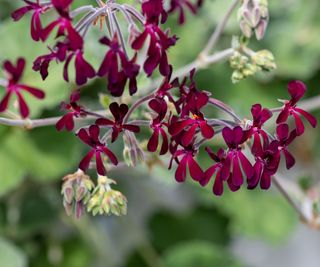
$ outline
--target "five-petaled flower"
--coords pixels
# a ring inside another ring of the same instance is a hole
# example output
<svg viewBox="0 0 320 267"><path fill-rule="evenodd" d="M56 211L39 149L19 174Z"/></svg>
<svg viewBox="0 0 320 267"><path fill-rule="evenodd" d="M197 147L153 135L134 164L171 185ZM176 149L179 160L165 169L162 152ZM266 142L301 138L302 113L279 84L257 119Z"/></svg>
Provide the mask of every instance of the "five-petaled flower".
<svg viewBox="0 0 320 267"><path fill-rule="evenodd" d="M31 36L34 41L37 41L42 40L42 35L43 27L41 21L40 16L51 8L52 8L52 4L48 2L49 3L40 3L40 0L36 0L36 2L34 2L27 0L23 0L26 4L26 6L24 6L14 11L11 16L12 17L14 21L18 21L27 13L32 11L33 12L31 20Z"/></svg>
<svg viewBox="0 0 320 267"><path fill-rule="evenodd" d="M26 62L24 58L19 58L15 67L11 61L4 61L3 68L8 77L7 79L6 92L5 96L3 98L0 103L0 112L5 111L8 107L10 98L14 93L18 99L20 114L24 118L28 117L29 113L29 109L22 95L22 91L26 91L35 97L39 99L43 99L45 97L45 93L41 90L24 84L19 83L24 71Z"/></svg>
<svg viewBox="0 0 320 267"><path fill-rule="evenodd" d="M176 150L172 157L169 168L171 168L172 162L174 160L177 162L178 166L175 173L175 178L177 182L183 182L186 180L187 172L187 166L192 179L199 182L200 181L204 178L204 173L203 171L197 162L196 163L195 157L198 151L195 149L193 144L190 144L190 145L181 149Z"/></svg>
<svg viewBox="0 0 320 267"><path fill-rule="evenodd" d="M248 133L239 126L234 127L236 128L231 129L228 127L223 128L222 135L228 147L228 149L221 175L222 180L227 180L231 174L232 178L230 182L236 187L240 187L244 182L243 175L243 171L249 181L253 177L254 173L253 167L247 157L243 154L242 149L242 145L248 138Z"/></svg>
<svg viewBox="0 0 320 267"><path fill-rule="evenodd" d="M241 187L238 185L234 185L232 181L232 175L227 176L225 175L226 171L225 172L224 168L228 167L225 163L227 155L226 151L224 149L220 148L217 153L216 155L210 148L206 147L206 150L209 155L211 159L215 161L216 162L205 171L203 179L198 182L203 186L206 186L210 181L214 174L216 174L215 176L215 180L213 186L213 193L218 196L222 195L224 190L223 183L226 180L231 191L236 191Z"/></svg>
<svg viewBox="0 0 320 267"><path fill-rule="evenodd" d="M172 13L176 11L178 12L178 20L179 24L183 24L185 21L186 17L185 13L185 9L189 9L192 14L196 14L199 7L201 7L203 0L198 0L194 3L188 0L171 0L170 3L170 7L168 11L168 13Z"/></svg>
<svg viewBox="0 0 320 267"><path fill-rule="evenodd" d="M74 118L84 117L87 115L85 109L77 103L80 99L80 90L75 90L70 96L70 102L68 103L62 102L61 106L64 110L68 111L68 113L61 117L61 118L56 124L56 128L59 132L60 131L64 128L69 131L72 131L74 127Z"/></svg>
<svg viewBox="0 0 320 267"><path fill-rule="evenodd" d="M310 123L313 128L315 128L317 124L317 120L311 114L304 110L298 107L297 108L297 103L304 95L306 91L306 86L303 82L299 81L293 81L288 84L288 91L291 97L291 99L282 101L280 101L284 103L284 105L278 117L276 122L279 124L280 123L286 122L289 116L293 116L295 121L297 134L299 136L303 134L304 132L304 125L300 117L301 114L309 123Z"/></svg>
<svg viewBox="0 0 320 267"><path fill-rule="evenodd" d="M137 125L123 123L123 121L125 117L128 112L128 107L125 103L120 105L116 102L114 102L109 105L109 108L115 120L111 120L106 118L100 118L96 120L96 124L102 126L111 126L112 128L112 137L111 141L114 142L117 138L120 132L124 131L122 130L127 130L133 132L138 133L140 130L139 126L135 126Z"/></svg>
<svg viewBox="0 0 320 267"><path fill-rule="evenodd" d="M128 60L126 55L119 44L117 35L115 35L111 41L106 37L100 38L100 43L105 45L110 48L107 53L97 73L99 77L107 76L108 80L108 89L113 96L120 96L123 94L125 86L129 79L129 92L132 96L137 90L137 83L136 78L139 73L140 66L135 63L136 59L136 55L130 60ZM121 68L119 65L120 62Z"/></svg>
<svg viewBox="0 0 320 267"><path fill-rule="evenodd" d="M88 170L90 163L91 159L95 156L97 173L100 175L106 175L106 170L102 159L101 154L105 154L115 166L118 164L118 160L111 150L106 147L105 143L102 143L99 138L100 132L100 128L96 125L91 125L88 130L83 128L79 130L78 135L82 142L88 145L92 148L81 161L79 165L79 168L84 171L84 172Z"/></svg>
<svg viewBox="0 0 320 267"><path fill-rule="evenodd" d="M160 155L167 153L169 147L167 134L163 128L164 125L167 125L163 121L167 113L167 106L166 102L162 99L155 98L150 101L149 102L149 106L157 115L156 117L152 119L150 126L153 130L153 133L148 142L147 147L149 152L154 152L157 150L159 142L159 135L161 135L163 140L160 151Z"/></svg>

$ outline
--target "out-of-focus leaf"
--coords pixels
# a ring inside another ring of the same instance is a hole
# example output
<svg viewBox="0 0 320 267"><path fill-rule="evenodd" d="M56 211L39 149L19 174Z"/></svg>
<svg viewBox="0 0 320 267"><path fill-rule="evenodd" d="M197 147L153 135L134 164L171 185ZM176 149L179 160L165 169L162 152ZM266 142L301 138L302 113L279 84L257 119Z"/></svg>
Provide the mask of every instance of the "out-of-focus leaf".
<svg viewBox="0 0 320 267"><path fill-rule="evenodd" d="M21 250L7 240L1 237L0 238L0 267L26 267L27 265L27 261L26 257Z"/></svg>
<svg viewBox="0 0 320 267"><path fill-rule="evenodd" d="M165 267L209 267L213 266L222 267L236 267L243 266L234 259L230 253L222 248L212 244L213 243L202 241L191 241L193 242L182 243L177 245L173 247L169 247L163 257Z"/></svg>
<svg viewBox="0 0 320 267"><path fill-rule="evenodd" d="M281 196L269 191L264 192L259 190L250 191L245 189L243 189L235 193L225 192L223 196L217 197L211 193L203 191L202 198L203 202L210 206L214 205L231 219L230 229L236 234L241 234L253 238L262 238L271 242L277 242L282 241L287 238L293 230L296 223L296 216L293 210L285 201ZM224 191L229 191L226 187Z"/></svg>
<svg viewBox="0 0 320 267"><path fill-rule="evenodd" d="M181 215L166 213L159 213L153 217L150 223L150 227L155 245L158 249L163 250L167 247L184 241L193 240L205 240L213 242L217 244L223 245L227 244L229 240L228 225L228 219L214 209L209 209L199 207L187 214ZM170 230L170 235L166 234L169 228Z"/></svg>

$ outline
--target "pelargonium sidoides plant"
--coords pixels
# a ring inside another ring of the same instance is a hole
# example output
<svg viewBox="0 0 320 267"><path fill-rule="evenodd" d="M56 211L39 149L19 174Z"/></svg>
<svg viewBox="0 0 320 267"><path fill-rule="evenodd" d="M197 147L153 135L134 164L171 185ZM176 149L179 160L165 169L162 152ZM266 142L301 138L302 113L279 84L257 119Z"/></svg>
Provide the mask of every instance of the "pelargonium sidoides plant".
<svg viewBox="0 0 320 267"><path fill-rule="evenodd" d="M2 64L5 76L0 82L6 93L0 102L0 113L10 109L11 98L16 97L21 120L1 118L0 122L7 125L33 127L55 124L58 131L66 130L74 133L88 148L75 173L64 177L62 189L64 205L68 214L75 213L79 218L85 208L94 214L126 214L127 200L120 192L112 189L111 185L115 182L107 177L109 169L124 162L134 166L145 159L145 152L168 158L169 168L175 168L175 178L177 182L184 182L189 174L194 181L205 187L213 179L213 194L221 195L227 186L232 191L238 191L245 183L249 190L259 186L263 189L269 189L273 176L278 172L280 160L284 159L287 170L296 163L288 148L293 141L305 132L305 121L313 127L317 124L316 119L305 110L299 107L299 101L306 92L306 85L300 81L291 81L288 85L288 99L282 101L282 106L274 110L254 104L251 109L252 119L243 119L230 107L199 88L194 79L196 70L228 58L234 71L232 81L237 82L260 71L269 71L276 67L272 53L266 50L255 52L246 45L249 38L263 39L269 19L267 0L234 0L197 60L176 71L170 63L168 52L172 46L179 45L178 38L163 25L172 13L178 13L178 24L185 24L187 11L196 14L203 4L201 0L145 0L132 4L121 4L114 0L103 1L97 0L96 4L73 8L73 0L22 0L23 6L12 13L13 21L19 21L31 15L31 40L49 45L48 53L34 59L33 70L39 72L44 81L50 73L50 64L64 64L62 76L66 82L70 82L69 69L74 68L75 83L79 86L62 105L65 114L57 119L48 118L33 121L29 119L29 108L24 98L25 93L42 100L46 96L43 91L20 82L25 66L25 59L19 58L16 62L6 61ZM106 78L107 90L114 101L102 112L93 111L80 103L81 86L98 77ZM238 16L242 36L233 40L232 48L210 55L232 13L239 6ZM84 55L87 42L98 42L106 52L99 65L96 69ZM206 171L197 160L199 149L205 149L213 164ZM123 137L124 144L122 160L114 154L108 145ZM137 78L144 75L151 78L156 72L160 77L152 82L150 88L140 88ZM206 142L214 140L220 133L226 145L215 151L206 146ZM225 112L224 118L208 118L204 110L210 106ZM139 140L140 127L149 128L151 133L144 150ZM98 41L88 37L88 31L98 23L101 29L101 36ZM143 109L149 115L134 121L132 115L139 109ZM96 185L86 173L90 169L96 170L98 177ZM132 103L121 103L126 94L138 99ZM87 120L91 124L76 130L77 121ZM275 131L271 132L265 126L266 122L273 122Z"/></svg>

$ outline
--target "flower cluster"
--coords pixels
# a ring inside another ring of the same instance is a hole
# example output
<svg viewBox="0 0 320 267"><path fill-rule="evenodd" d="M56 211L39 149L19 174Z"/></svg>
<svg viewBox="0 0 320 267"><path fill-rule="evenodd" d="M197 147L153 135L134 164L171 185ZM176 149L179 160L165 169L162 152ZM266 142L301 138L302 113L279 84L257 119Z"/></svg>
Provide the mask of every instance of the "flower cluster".
<svg viewBox="0 0 320 267"><path fill-rule="evenodd" d="M73 0L63 0L37 1L24 0L25 5L14 12L11 17L16 21L22 19L27 13L31 13L31 37L34 41L46 43L50 39L55 43L49 47L49 52L36 58L33 64L33 70L39 72L43 80L49 75L49 66L53 61L64 64L63 78L69 82L69 66L73 62L76 85L82 86L95 77L106 78L107 89L113 97L121 97L104 106L104 112L92 112L84 104L80 104L80 89L72 92L68 103L63 102L61 107L65 114L58 119L56 125L57 130L75 131L76 135L88 148L85 155L79 164L77 173L64 177L62 191L65 207L68 214L75 212L76 216L80 217L85 207L94 214L109 214L124 215L127 210L127 199L119 192L111 189L111 184L115 182L107 177L109 168L123 163L117 154L112 151L111 143L123 141L123 161L129 165L134 166L140 161L145 161L145 155L137 135L144 126L152 131L146 142L145 150L158 156L167 157L170 169L176 165L175 178L177 182L185 182L189 174L196 183L205 186L213 180L213 194L218 195L223 194L225 183L231 191L238 191L245 183L248 189L254 189L259 185L261 189L268 189L271 184L271 178L278 171L281 159L284 158L286 168L291 169L295 163L294 157L291 153L289 147L293 141L305 132L303 120L306 119L312 127L316 127L318 121L311 115L297 105L306 92L306 86L300 81L293 81L288 84L289 100L280 100L283 106L277 109L270 109L263 107L258 103L253 105L251 109L252 120L242 119L226 104L212 97L210 93L198 88L195 81L195 69L191 70L188 77L182 79L172 78L173 71L169 61L168 49L176 44L178 38L163 28L169 14L178 12L178 23L183 24L186 18L185 10L189 9L194 15L202 4L202 0L171 0L167 6L160 0L142 0L140 12L133 6L112 1L97 1L97 6L83 6L73 10ZM9 61L4 61L3 68L7 78L0 83L7 90L0 104L0 112L6 111L12 94L17 96L21 117L26 118L29 114L29 109L22 95L23 90L42 100L45 95L41 90L20 83L25 66L25 60L20 58L15 65ZM235 70L232 76L234 83L261 70L269 71L276 67L273 55L267 50L254 52L240 43L229 60ZM250 37L254 31L258 40L262 38L266 29L268 20L267 0L244 0L239 12L240 26L245 36ZM107 49L98 67L88 62L85 52L86 37L89 30L96 25L100 20L102 30L105 22L108 32L95 40L102 49ZM143 96L130 106L124 103L126 87L131 96L138 92L138 75L143 71L148 78L156 72L160 74L162 82L151 94ZM204 143L212 142L221 133L224 144L214 152L209 146L205 147L206 154L211 160L212 164L206 170L196 159ZM209 107L218 108L232 119L207 117ZM129 32L128 41L124 38L118 18L119 14L123 15L124 22L128 24ZM98 177L96 186L86 174L91 169L96 170ZM140 115L149 119L133 119L132 114L143 107ZM275 133L270 133L264 124L274 122ZM85 120L92 121L84 127L76 128L78 122ZM50 21L41 19L47 13L53 13ZM292 116L294 123L289 123Z"/></svg>
<svg viewBox="0 0 320 267"><path fill-rule="evenodd" d="M144 45L148 46L146 59L144 59L143 68L146 74L150 76L158 66L162 75L166 76L169 70L167 50L177 42L176 36L171 36L168 30L164 31L160 24L165 22L169 14L178 11L180 24L185 21L184 9L188 8L194 15L201 4L202 0L194 4L185 0L171 0L169 9L165 9L163 0L144 0L141 5L141 12L129 5L121 5L112 1L97 1L98 7L88 6L72 10L72 0L64 1L59 0L43 1L39 0L35 2L24 0L25 5L12 13L12 17L15 21L19 21L28 13L32 13L31 24L31 36L34 41L46 42L50 36L54 36L55 43L49 46L49 53L36 58L33 64L33 71L39 71L44 81L49 74L49 64L54 61L64 64L63 78L69 83L69 65L73 60L75 72L75 81L77 85L84 85L91 79L95 77L107 77L108 91L114 96L122 96L128 80L129 82L129 93L132 95L137 92L137 77L140 72L140 67L137 63L137 52L143 51ZM100 38L100 43L108 47L105 57L97 70L84 56L85 41L88 30L95 25L98 20L105 21L109 30L109 36ZM131 31L127 46L122 33L117 16L117 11L121 12ZM44 26L42 18L46 13L55 13L55 19ZM127 50L130 46L136 54L130 59ZM137 26L136 21L141 22L142 30ZM80 19L77 18L84 13Z"/></svg>

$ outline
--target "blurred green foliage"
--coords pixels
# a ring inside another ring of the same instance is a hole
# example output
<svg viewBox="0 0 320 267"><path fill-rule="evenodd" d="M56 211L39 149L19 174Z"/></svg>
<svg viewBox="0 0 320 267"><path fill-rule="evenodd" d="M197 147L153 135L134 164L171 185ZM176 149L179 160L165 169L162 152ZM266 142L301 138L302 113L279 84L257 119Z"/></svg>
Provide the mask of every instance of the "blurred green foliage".
<svg viewBox="0 0 320 267"><path fill-rule="evenodd" d="M86 217L80 221L75 221L64 214L60 193L60 180L62 176L75 170L84 148L72 134L56 132L53 127L42 128L30 131L0 126L0 257L0 267L47 266L69 267L104 266L142 267L154 262L154 267L213 267L230 267L243 266L231 256L228 247L233 236L238 235L270 241L276 244L285 240L294 228L296 215L280 196L273 192L249 191L243 190L235 194L227 193L221 198L214 197L209 189L195 188L191 182L184 186L176 185L171 172L155 169L151 176L144 168L139 175L142 183L153 183L156 190L133 183L134 187L126 188L129 197L129 215L123 219ZM249 117L251 104L259 102L270 107L278 106L276 99L286 97L285 83L290 79L297 78L305 80L309 87L308 96L319 94L320 22L320 2L316 0L306 2L302 0L270 1L270 24L265 39L261 42L252 41L250 47L257 50L268 49L275 55L278 69L271 74L256 76L233 86L230 78L232 71L226 62L198 72L197 79L199 88L210 91L217 97L233 106L237 112ZM2 0L0 12L0 60L7 58L14 60L21 55L30 62L24 78L25 82L45 89L47 96L45 101L27 100L32 108L32 117L57 116L60 102L66 99L74 86L66 84L62 79L61 66L51 63L49 79L43 83L38 74L31 70L31 63L36 56L47 51L45 46L31 41L29 35L29 18L25 18L19 23L13 23L9 17L10 12L20 5L19 1ZM170 57L175 67L182 66L195 58L227 8L228 1L217 0L213 1L207 0L196 18L189 16L186 25L180 27L176 25L176 17L171 18L167 24L180 39L175 47L170 50ZM97 93L106 93L105 85L99 81L89 85L84 95L84 102L96 109ZM234 13L217 48L222 50L230 45L232 35L240 33ZM172 193L172 208L150 203L149 196L165 201L168 186ZM91 62L95 63L104 52L92 42L87 45ZM312 156L319 152L319 134L310 135L305 141L316 144L308 153ZM128 169L118 182L123 186L133 177L132 170ZM185 197L175 196L175 191L178 186L185 191ZM140 233L133 228L132 220L139 226ZM182 204L183 211L177 206L174 202ZM135 198L139 200L136 206L132 204ZM120 220L128 220L128 224L122 224ZM210 164L206 158L202 164ZM110 101L103 97L102 102ZM161 264L156 264L159 257ZM302 154L306 152L297 150ZM183 198L188 197L188 202Z"/></svg>

